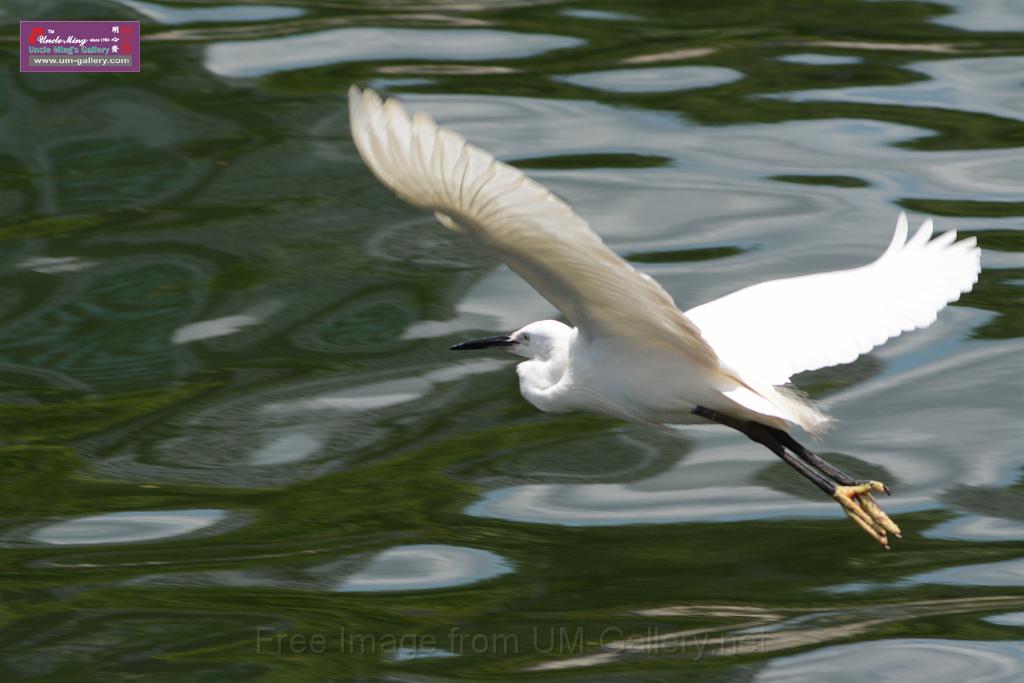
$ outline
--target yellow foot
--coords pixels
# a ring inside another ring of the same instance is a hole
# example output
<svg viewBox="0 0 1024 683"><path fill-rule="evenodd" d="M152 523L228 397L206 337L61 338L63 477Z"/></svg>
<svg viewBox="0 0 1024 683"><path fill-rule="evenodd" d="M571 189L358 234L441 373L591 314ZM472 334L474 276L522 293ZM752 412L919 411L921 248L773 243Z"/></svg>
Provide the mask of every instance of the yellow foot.
<svg viewBox="0 0 1024 683"><path fill-rule="evenodd" d="M836 486L833 496L843 508L845 513L867 533L885 548L889 549L887 533L890 533L897 538L901 538L900 529L878 505L871 493L876 492L888 493L887 487L879 481L867 481L855 485L845 486Z"/></svg>

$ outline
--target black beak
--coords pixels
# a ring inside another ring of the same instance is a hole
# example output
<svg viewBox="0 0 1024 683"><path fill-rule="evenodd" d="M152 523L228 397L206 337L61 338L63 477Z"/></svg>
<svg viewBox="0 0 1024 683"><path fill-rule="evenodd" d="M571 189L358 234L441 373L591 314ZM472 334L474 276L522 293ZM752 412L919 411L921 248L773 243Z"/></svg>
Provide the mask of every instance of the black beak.
<svg viewBox="0 0 1024 683"><path fill-rule="evenodd" d="M484 349L494 347L505 347L512 346L518 343L512 340L508 334L472 340L456 344L450 347L450 350L469 350Z"/></svg>

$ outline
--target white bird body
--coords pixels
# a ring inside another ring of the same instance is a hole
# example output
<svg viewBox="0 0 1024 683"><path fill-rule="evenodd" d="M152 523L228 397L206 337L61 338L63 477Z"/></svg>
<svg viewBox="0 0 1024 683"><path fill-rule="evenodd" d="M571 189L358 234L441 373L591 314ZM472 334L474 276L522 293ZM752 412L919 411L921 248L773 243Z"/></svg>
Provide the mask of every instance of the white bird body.
<svg viewBox="0 0 1024 683"><path fill-rule="evenodd" d="M875 262L861 267L756 284L682 313L663 287L616 255L565 202L515 168L501 162L418 112L411 119L399 103L353 87L349 93L352 135L361 156L376 177L406 202L433 212L444 226L464 234L507 264L561 311L572 327L556 321L535 322L511 334L457 345L462 349L502 346L529 359L517 366L522 396L544 412L593 411L648 425L718 422L735 428L762 443L836 498L862 527L885 545L885 531L899 530L870 500L870 491L858 484L793 441L785 431L790 424L818 433L830 419L784 386L799 372L848 362L899 333L929 325L940 309L973 287L980 271L980 252L973 237L957 242L953 231L932 239L932 221L927 219L909 241L906 215L901 214L891 244ZM788 457L786 447L820 471L810 474Z"/></svg>
<svg viewBox="0 0 1024 683"><path fill-rule="evenodd" d="M523 328L509 337L530 335L529 345L520 344L509 350L522 355L531 354L530 359L517 365L521 393L534 407L547 412L590 411L648 425L703 423L707 421L691 413L697 405L726 410L736 410L736 406L723 396L723 390L735 388L735 384L721 373L695 362L684 354L651 350L638 355L636 349L616 338L589 339L578 331L557 321L539 321ZM538 354L535 348L541 343L549 344L550 349Z"/></svg>

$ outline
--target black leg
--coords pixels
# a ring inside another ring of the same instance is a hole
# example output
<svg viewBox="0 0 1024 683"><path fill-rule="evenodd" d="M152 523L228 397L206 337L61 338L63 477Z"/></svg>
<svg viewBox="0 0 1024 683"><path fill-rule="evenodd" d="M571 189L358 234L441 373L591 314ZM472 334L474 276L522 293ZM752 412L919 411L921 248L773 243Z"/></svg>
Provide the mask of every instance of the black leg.
<svg viewBox="0 0 1024 683"><path fill-rule="evenodd" d="M789 453L775 432L785 433L779 430L754 422L733 417L699 406L691 412L701 417L738 430L752 440L765 446L798 472L811 481L830 497L834 495L836 487L835 483L802 458Z"/></svg>
<svg viewBox="0 0 1024 683"><path fill-rule="evenodd" d="M778 428L766 427L772 432L782 445L789 449L807 463L842 485L854 485L860 482L823 459L799 443L787 432Z"/></svg>
<svg viewBox="0 0 1024 683"><path fill-rule="evenodd" d="M759 423L730 416L698 405L692 412L696 415L739 431L752 440L765 446L798 472L811 481L829 496L835 498L843 508L848 517L885 548L889 548L887 533L900 537L900 529L878 506L870 494L875 491L889 492L883 483L872 481L859 482L824 460L800 444L785 431Z"/></svg>

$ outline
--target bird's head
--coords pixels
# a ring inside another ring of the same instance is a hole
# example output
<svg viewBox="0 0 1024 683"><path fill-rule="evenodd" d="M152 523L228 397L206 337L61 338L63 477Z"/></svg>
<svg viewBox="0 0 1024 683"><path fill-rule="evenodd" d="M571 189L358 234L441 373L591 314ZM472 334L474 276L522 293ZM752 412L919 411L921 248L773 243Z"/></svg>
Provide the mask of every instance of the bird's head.
<svg viewBox="0 0 1024 683"><path fill-rule="evenodd" d="M495 347L504 349L522 357L547 359L551 357L556 348L567 341L573 329L557 320L542 320L530 324L512 333L467 341L451 346L450 350L464 350L483 349Z"/></svg>

